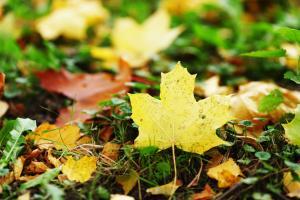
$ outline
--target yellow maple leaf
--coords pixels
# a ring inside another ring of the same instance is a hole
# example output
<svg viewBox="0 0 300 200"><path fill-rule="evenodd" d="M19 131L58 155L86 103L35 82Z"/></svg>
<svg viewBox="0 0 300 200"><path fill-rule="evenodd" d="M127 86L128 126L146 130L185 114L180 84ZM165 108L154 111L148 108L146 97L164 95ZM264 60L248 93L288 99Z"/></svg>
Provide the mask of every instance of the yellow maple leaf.
<svg viewBox="0 0 300 200"><path fill-rule="evenodd" d="M54 146L57 149L71 149L77 146L76 142L80 137L80 128L74 125L66 125L59 129L56 125L52 125L48 123L42 123L34 132L27 136L27 139L29 139L33 140L35 145L39 146L39 148L43 149L47 149Z"/></svg>
<svg viewBox="0 0 300 200"><path fill-rule="evenodd" d="M93 156L90 157L86 156L83 157L78 160L75 160L73 157L69 156L68 155L66 163L63 165L62 170L63 174L65 174L68 178L70 180L80 182L82 183L88 181L90 178L92 174L96 169L96 166L97 158Z"/></svg>
<svg viewBox="0 0 300 200"><path fill-rule="evenodd" d="M239 181L240 179L239 175L243 174L242 173L239 167L234 161L231 157L227 161L215 167L210 168L207 173L208 176L217 180L218 182L218 187L221 188L226 188L231 186Z"/></svg>
<svg viewBox="0 0 300 200"><path fill-rule="evenodd" d="M51 40L61 36L71 39L75 39L80 40L86 38L86 29L90 26L102 21L107 17L108 13L102 6L101 2L96 0L67 0L65 1L54 1L52 8L52 10L49 15L43 17L36 22L36 26L37 30L41 35L45 39Z"/></svg>
<svg viewBox="0 0 300 200"><path fill-rule="evenodd" d="M125 18L117 19L115 23L114 27L112 31L112 41L117 54L127 61L132 67L139 67L144 64L157 53L167 48L172 42L182 31L182 27L179 27L171 29L170 26L170 16L165 10L159 10L148 18L143 24L139 24L131 18Z"/></svg>
<svg viewBox="0 0 300 200"><path fill-rule="evenodd" d="M216 95L197 102L194 97L193 93L195 82L195 75L188 74L190 73L178 63L172 71L166 74L162 74L160 100L154 98L147 94L129 94L132 107L132 118L139 127L139 135L135 141L135 147L156 146L161 149L166 149L173 145L186 151L193 152L201 154L212 148L222 144L226 144L226 142L220 139L216 134L217 129L233 118L230 111L230 98L227 96Z"/></svg>

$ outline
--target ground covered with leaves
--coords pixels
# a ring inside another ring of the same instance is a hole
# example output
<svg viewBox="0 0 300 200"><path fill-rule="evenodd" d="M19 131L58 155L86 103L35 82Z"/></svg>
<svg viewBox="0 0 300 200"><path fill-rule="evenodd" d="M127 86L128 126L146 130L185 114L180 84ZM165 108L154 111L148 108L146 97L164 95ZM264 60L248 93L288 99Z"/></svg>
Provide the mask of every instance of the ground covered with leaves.
<svg viewBox="0 0 300 200"><path fill-rule="evenodd" d="M300 105L300 46L300 1L293 0L108 0L2 0L0 7L0 199L52 199L153 200L176 199L205 200L214 199L223 200L246 199L264 200L300 198Z"/></svg>

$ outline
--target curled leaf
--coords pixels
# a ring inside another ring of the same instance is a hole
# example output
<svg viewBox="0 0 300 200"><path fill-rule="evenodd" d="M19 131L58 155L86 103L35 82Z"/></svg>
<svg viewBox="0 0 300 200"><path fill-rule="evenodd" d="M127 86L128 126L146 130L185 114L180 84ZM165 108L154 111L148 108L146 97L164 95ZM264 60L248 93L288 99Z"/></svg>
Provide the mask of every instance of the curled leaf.
<svg viewBox="0 0 300 200"><path fill-rule="evenodd" d="M237 119L244 120L252 120L253 118L262 117L269 118L273 121L277 121L282 115L289 112L293 112L293 111L300 102L300 92L288 90L289 89L282 88L272 83L260 82L251 82L244 85L241 85L237 94L232 97L231 105L232 105L234 115ZM262 99L272 91L277 89L282 93L283 97L283 102L279 105L272 111L268 113L259 112L259 104Z"/></svg>

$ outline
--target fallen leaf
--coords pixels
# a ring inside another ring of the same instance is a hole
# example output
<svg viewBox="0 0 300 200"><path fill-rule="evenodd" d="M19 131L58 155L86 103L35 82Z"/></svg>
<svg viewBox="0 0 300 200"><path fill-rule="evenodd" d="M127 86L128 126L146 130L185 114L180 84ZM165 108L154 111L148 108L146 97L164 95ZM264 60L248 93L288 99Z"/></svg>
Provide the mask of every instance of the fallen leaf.
<svg viewBox="0 0 300 200"><path fill-rule="evenodd" d="M118 194L113 194L110 196L110 200L134 200L134 198L130 196Z"/></svg>
<svg viewBox="0 0 300 200"><path fill-rule="evenodd" d="M62 164L59 159L58 159L52 155L52 151L50 148L47 153L47 158L52 165L57 168L59 168Z"/></svg>
<svg viewBox="0 0 300 200"><path fill-rule="evenodd" d="M286 51L286 56L279 58L280 63L284 66L286 66L291 69L296 70L298 65L298 58L300 53L300 49L299 48L296 44L285 43L281 45L282 46L280 47Z"/></svg>
<svg viewBox="0 0 300 200"><path fill-rule="evenodd" d="M117 54L124 59L133 67L140 67L145 64L148 60L152 58L159 52L167 48L180 33L182 32L183 28L179 27L171 29L170 26L170 17L168 13L163 10L159 10L151 16L142 24L138 24L137 22L130 18L121 18L116 20L114 27L112 31L112 40L114 48Z"/></svg>
<svg viewBox="0 0 300 200"><path fill-rule="evenodd" d="M67 159L66 163L63 165L62 170L63 174L65 174L68 178L70 180L83 183L89 180L93 172L96 170L96 166L97 158L92 156L91 157L85 156L79 159L80 160L75 160L70 156L68 156Z"/></svg>
<svg viewBox="0 0 300 200"><path fill-rule="evenodd" d="M15 180L18 180L21 176L23 169L25 161L25 158L22 156L20 156L20 158L19 156L14 164L13 168Z"/></svg>
<svg viewBox="0 0 300 200"><path fill-rule="evenodd" d="M215 197L215 193L212 189L207 183L204 188L204 190L199 193L194 194L192 197L193 200L209 200L213 199L214 195Z"/></svg>
<svg viewBox="0 0 300 200"><path fill-rule="evenodd" d="M128 174L121 175L116 177L116 182L121 185L125 195L127 195L135 186L139 178L139 174L134 170L131 169Z"/></svg>
<svg viewBox="0 0 300 200"><path fill-rule="evenodd" d="M51 92L55 92L63 94L68 97L76 100L75 104L71 107L62 109L56 123L58 125L63 125L69 122L75 122L84 121L91 116L81 111L85 110L98 109L98 102L109 99L112 95L122 91L126 91L128 89L125 85L126 82L130 81L131 77L131 71L127 63L121 60L120 60L119 64L120 70L118 75L114 77L110 74L106 73L90 74L72 74L64 70L58 72L52 71L47 71L36 73L41 83L41 87Z"/></svg>
<svg viewBox="0 0 300 200"><path fill-rule="evenodd" d="M0 187L3 187L1 186L5 184L9 184L11 183L15 180L14 175L14 173L12 172L10 172L4 176L0 176Z"/></svg>
<svg viewBox="0 0 300 200"><path fill-rule="evenodd" d="M17 200L30 200L30 192L28 191L23 194L19 196L18 196Z"/></svg>
<svg viewBox="0 0 300 200"><path fill-rule="evenodd" d="M102 152L102 154L103 154L105 158L109 158L104 160L109 164L111 164L112 161L116 161L118 158L119 154L119 150L121 145L119 144L108 142L104 145Z"/></svg>
<svg viewBox="0 0 300 200"><path fill-rule="evenodd" d="M59 5L54 3L51 11L48 15L41 18L37 20L36 25L36 29L41 35L44 39L51 40L55 39L60 36L63 36L70 39L83 40L86 36L86 30L88 27L97 23L100 23L106 19L108 15L108 12L102 6L101 2L96 0L88 0L90 1L82 0L68 0L64 1L61 1Z"/></svg>
<svg viewBox="0 0 300 200"><path fill-rule="evenodd" d="M46 172L49 168L42 162L35 161L31 161L29 165L27 166L25 170L26 174L40 174Z"/></svg>
<svg viewBox="0 0 300 200"><path fill-rule="evenodd" d="M218 76L214 76L210 78L201 83L196 84L194 92L195 92L195 94L207 97L218 94L221 95L228 95L232 93L234 89L228 86L220 86L220 77Z"/></svg>
<svg viewBox="0 0 300 200"><path fill-rule="evenodd" d="M186 151L201 154L210 149L219 145L227 143L219 138L216 134L216 129L220 127L233 118L230 112L230 97L216 95L197 102L193 95L195 75L190 75L186 69L179 64L170 72L162 75L160 100L154 98L147 94L129 94L132 107L132 118L139 127L139 134L135 141L135 147L139 147L156 146L160 149L165 149L174 145Z"/></svg>
<svg viewBox="0 0 300 200"><path fill-rule="evenodd" d="M0 21L0 26L1 34L3 34L11 36L14 38L19 38L22 32L21 30L24 23L14 15L14 12L8 12Z"/></svg>
<svg viewBox="0 0 300 200"><path fill-rule="evenodd" d="M292 91L278 86L273 83L259 82L251 82L244 85L239 86L239 92L231 98L231 103L235 117L240 120L252 120L253 118L262 117L271 119L273 121L277 121L283 114L288 113L293 111L300 102L300 92L296 91ZM260 100L265 96L277 88L283 95L284 101L273 111L269 113L261 113L258 109Z"/></svg>
<svg viewBox="0 0 300 200"><path fill-rule="evenodd" d="M300 182L295 180L294 181L291 173L292 172L285 172L283 176L283 182L284 186L286 189L288 193L287 194L288 196L292 198L297 197L295 198L300 198Z"/></svg>
<svg viewBox="0 0 300 200"><path fill-rule="evenodd" d="M113 133L113 127L109 126L105 127L101 130L101 131L99 135L99 136L101 139L102 140L105 142L108 142L110 139Z"/></svg>
<svg viewBox="0 0 300 200"><path fill-rule="evenodd" d="M3 101L0 100L0 118L6 113L9 107L7 103Z"/></svg>
<svg viewBox="0 0 300 200"><path fill-rule="evenodd" d="M239 175L243 174L242 173L239 167L234 161L231 157L227 161L215 167L209 169L207 173L207 175L211 178L216 179L218 182L218 187L221 188L226 188L230 187L238 182L239 182L240 178Z"/></svg>
<svg viewBox="0 0 300 200"><path fill-rule="evenodd" d="M205 4L218 2L216 1L218 0L165 0L161 1L161 7L167 10L171 13L177 15L181 15L185 13L186 12L194 10L199 9L200 6Z"/></svg>
<svg viewBox="0 0 300 200"><path fill-rule="evenodd" d="M300 105L298 105L294 112L295 112L295 116L293 120L290 123L286 124L282 124L282 125L284 128L285 132L285 136L291 144L297 145L300 146L300 137L299 133L300 125Z"/></svg>
<svg viewBox="0 0 300 200"><path fill-rule="evenodd" d="M27 136L27 139L33 140L35 145L42 149L47 149L51 147L55 147L57 149L64 149L66 148L70 150L77 146L76 142L80 137L80 128L74 125L66 125L60 128L55 125L54 125L47 123L43 123L32 133Z"/></svg>
<svg viewBox="0 0 300 200"><path fill-rule="evenodd" d="M7 111L9 106L8 105L6 102L0 100L0 119ZM5 74L0 72L0 99L2 96L4 91L5 79Z"/></svg>
<svg viewBox="0 0 300 200"><path fill-rule="evenodd" d="M157 195L172 196L178 188L182 185L181 181L178 181L177 179L176 184L174 184L174 181L171 181L171 182L164 185L154 187L150 188L149 187L146 191L147 193L151 193L153 195Z"/></svg>

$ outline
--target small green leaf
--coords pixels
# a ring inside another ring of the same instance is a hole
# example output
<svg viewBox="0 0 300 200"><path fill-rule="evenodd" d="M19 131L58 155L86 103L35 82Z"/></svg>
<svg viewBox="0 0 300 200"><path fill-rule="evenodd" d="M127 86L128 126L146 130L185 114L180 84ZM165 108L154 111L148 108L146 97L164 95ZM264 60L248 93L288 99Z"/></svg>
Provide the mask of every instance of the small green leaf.
<svg viewBox="0 0 300 200"><path fill-rule="evenodd" d="M295 42L300 43L300 30L295 29L287 27L278 27L276 31L286 40L290 42Z"/></svg>
<svg viewBox="0 0 300 200"><path fill-rule="evenodd" d="M257 152L256 151L255 155L259 160L266 161L270 159L271 158L271 154L267 152L261 151Z"/></svg>
<svg viewBox="0 0 300 200"><path fill-rule="evenodd" d="M292 71L288 71L284 74L284 78L287 79L288 79L298 84L300 84L300 74L298 74Z"/></svg>
<svg viewBox="0 0 300 200"><path fill-rule="evenodd" d="M267 58L278 57L282 57L286 55L286 51L283 49L278 49L274 50L262 50L254 51L246 53L240 54L243 56L253 57L262 58Z"/></svg>
<svg viewBox="0 0 300 200"><path fill-rule="evenodd" d="M248 152L252 153L256 151L255 148L252 147L252 146L245 144L243 147L243 149L247 152Z"/></svg>
<svg viewBox="0 0 300 200"><path fill-rule="evenodd" d="M284 99L283 95L280 90L276 89L272 91L268 94L269 95L264 96L259 102L258 108L259 112L268 113L274 110L282 103L283 103Z"/></svg>
<svg viewBox="0 0 300 200"><path fill-rule="evenodd" d="M34 187L38 185L45 185L47 184L53 179L60 173L60 168L54 168L49 170L35 178L29 181L22 184L21 183L20 189L21 191Z"/></svg>

